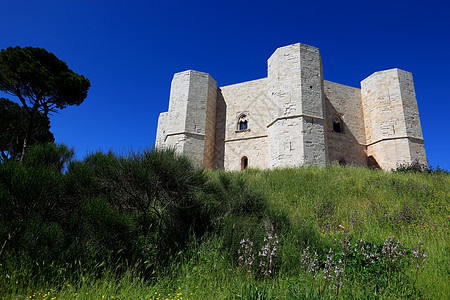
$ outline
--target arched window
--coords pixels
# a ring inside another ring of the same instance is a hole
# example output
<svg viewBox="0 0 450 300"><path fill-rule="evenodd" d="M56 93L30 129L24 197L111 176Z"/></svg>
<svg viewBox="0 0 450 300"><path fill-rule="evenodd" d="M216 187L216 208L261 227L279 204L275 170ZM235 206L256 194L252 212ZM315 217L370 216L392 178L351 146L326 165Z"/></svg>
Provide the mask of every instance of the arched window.
<svg viewBox="0 0 450 300"><path fill-rule="evenodd" d="M248 166L248 158L245 156L244 155L241 159L241 170L245 170Z"/></svg>
<svg viewBox="0 0 450 300"><path fill-rule="evenodd" d="M339 164L342 165L346 165L346 160L344 158L340 158L339 160Z"/></svg>
<svg viewBox="0 0 450 300"><path fill-rule="evenodd" d="M238 132L239 131L247 130L248 128L248 119L246 114L241 114L238 119L237 128Z"/></svg>
<svg viewBox="0 0 450 300"><path fill-rule="evenodd" d="M343 122L340 116L337 115L333 117L333 131L337 133L343 133Z"/></svg>

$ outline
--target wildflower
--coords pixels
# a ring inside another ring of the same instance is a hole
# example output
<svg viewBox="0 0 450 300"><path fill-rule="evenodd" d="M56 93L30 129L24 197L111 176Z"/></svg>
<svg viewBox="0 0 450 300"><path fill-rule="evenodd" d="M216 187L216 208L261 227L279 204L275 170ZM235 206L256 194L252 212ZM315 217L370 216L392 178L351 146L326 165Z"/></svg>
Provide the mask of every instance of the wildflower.
<svg viewBox="0 0 450 300"><path fill-rule="evenodd" d="M241 240L240 243L241 247L242 248L238 249L239 259L238 257L241 267L249 273L251 272L252 265L254 260L253 247L253 242L248 238L248 234L246 234L246 238Z"/></svg>
<svg viewBox="0 0 450 300"><path fill-rule="evenodd" d="M303 265L305 270L308 274L312 274L314 279L316 277L319 266L318 257L317 252L314 252L314 257L310 256L309 249L309 245L303 252L301 256L301 262Z"/></svg>
<svg viewBox="0 0 450 300"><path fill-rule="evenodd" d="M260 269L264 276L271 274L274 268L274 259L278 256L277 251L278 239L276 233L274 233L273 225L270 225L270 229L267 230L267 235L264 239L264 244L259 252L260 262Z"/></svg>
<svg viewBox="0 0 450 300"><path fill-rule="evenodd" d="M335 263L333 250L331 248L328 254L325 262L325 266L323 272L325 281L323 291L328 284L333 284L330 286L334 289L337 289L339 294L339 290L343 285L343 283L345 276L342 259L340 259Z"/></svg>

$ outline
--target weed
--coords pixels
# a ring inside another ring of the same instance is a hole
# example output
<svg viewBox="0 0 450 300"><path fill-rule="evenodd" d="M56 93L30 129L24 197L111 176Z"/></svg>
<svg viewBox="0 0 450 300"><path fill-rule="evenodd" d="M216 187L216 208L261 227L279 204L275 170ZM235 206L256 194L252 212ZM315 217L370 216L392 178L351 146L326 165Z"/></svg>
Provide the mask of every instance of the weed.
<svg viewBox="0 0 450 300"><path fill-rule="evenodd" d="M260 267L261 273L265 276L274 275L275 263L275 259L278 255L277 248L279 241L276 233L275 233L272 225L268 225L266 229L266 237L264 237L264 243L261 249L258 254L260 259Z"/></svg>

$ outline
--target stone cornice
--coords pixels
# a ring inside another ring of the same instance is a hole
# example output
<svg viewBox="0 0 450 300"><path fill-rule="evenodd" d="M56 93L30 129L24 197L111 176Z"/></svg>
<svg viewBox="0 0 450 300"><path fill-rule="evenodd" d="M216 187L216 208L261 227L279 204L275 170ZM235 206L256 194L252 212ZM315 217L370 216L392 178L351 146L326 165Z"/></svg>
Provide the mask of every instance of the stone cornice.
<svg viewBox="0 0 450 300"><path fill-rule="evenodd" d="M306 117L318 120L324 121L324 118L302 114L298 114L300 115L295 115L280 117L277 118L273 121L267 125L267 129L268 128L274 124L276 122L280 120L287 119L302 117Z"/></svg>
<svg viewBox="0 0 450 300"><path fill-rule="evenodd" d="M245 137L232 139L224 140L224 142L230 142L244 140L255 139L260 138L264 138L268 136L269 135L261 135L257 136Z"/></svg>
<svg viewBox="0 0 450 300"><path fill-rule="evenodd" d="M370 146L383 141L393 140L400 139L411 139L419 141L424 142L424 139L422 138L418 138L406 136L402 136L398 137L387 138L379 139L379 140L369 143L365 144L366 146Z"/></svg>
<svg viewBox="0 0 450 300"><path fill-rule="evenodd" d="M167 139L167 137L171 136L178 135L182 134L189 135L197 136L205 138L205 134L198 133L194 133L185 131L184 132L180 132L172 133L167 134L164 139L164 143Z"/></svg>
<svg viewBox="0 0 450 300"><path fill-rule="evenodd" d="M327 139L329 139L341 142L349 143L353 144L367 147L383 141L401 139L411 139L419 141L424 141L424 139L411 137L405 136L396 137L388 138L381 139L374 142L368 143L363 143L350 141L336 138L335 137L327 136Z"/></svg>

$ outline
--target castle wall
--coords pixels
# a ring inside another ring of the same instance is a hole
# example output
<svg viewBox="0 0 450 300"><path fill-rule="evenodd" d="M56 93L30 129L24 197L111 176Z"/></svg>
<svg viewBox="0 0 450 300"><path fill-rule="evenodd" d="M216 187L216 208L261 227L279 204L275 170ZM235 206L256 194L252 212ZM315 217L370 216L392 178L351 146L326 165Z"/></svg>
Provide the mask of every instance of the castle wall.
<svg viewBox="0 0 450 300"><path fill-rule="evenodd" d="M216 121L216 117L217 95L217 84L213 78L208 75L207 100L206 106L205 131L204 155L203 160L203 166L207 168L213 168L214 164L215 138L216 127L215 129Z"/></svg>
<svg viewBox="0 0 450 300"><path fill-rule="evenodd" d="M167 128L168 112L162 112L164 113L160 113L158 120L157 133L155 144L155 147L158 148L163 147L163 146L165 142Z"/></svg>
<svg viewBox="0 0 450 300"><path fill-rule="evenodd" d="M391 169L396 167L400 163L411 163L417 158L421 164L426 164L426 158L423 146L423 141L414 89L413 87L412 76L409 72L397 69L376 72L361 82L363 110L365 120L365 124L367 151L367 155L374 158L380 167L384 169Z"/></svg>
<svg viewBox="0 0 450 300"><path fill-rule="evenodd" d="M279 114L268 126L268 159L268 167L290 167L308 164L326 165L327 159L327 148L324 119L323 87L322 64L320 54L317 48L302 44L295 44L277 49L268 61L269 94L277 105Z"/></svg>
<svg viewBox="0 0 450 300"><path fill-rule="evenodd" d="M411 162L411 157L408 140L407 138L402 138L400 139L388 139L372 144L367 147L367 156L371 157L375 160L379 167L383 169L390 170L396 168L398 163L402 163Z"/></svg>
<svg viewBox="0 0 450 300"><path fill-rule="evenodd" d="M411 158L411 162L415 162L417 161L422 164L424 165L428 165L428 162L426 156L424 144L424 140L421 140L412 138L408 138L408 144L410 151Z"/></svg>
<svg viewBox="0 0 450 300"><path fill-rule="evenodd" d="M224 169L225 151L225 143L226 121L226 104L224 99L220 87L217 90L216 115L216 123L215 128L216 130L215 135L214 156L214 160L213 169Z"/></svg>
<svg viewBox="0 0 450 300"><path fill-rule="evenodd" d="M224 168L227 170L241 170L241 159L246 156L248 160L248 167L254 168L267 169L267 137L260 137L258 138L252 138L244 140L239 140L235 141L231 140L225 143L225 155Z"/></svg>
<svg viewBox="0 0 450 300"><path fill-rule="evenodd" d="M209 167L213 167L214 149L215 119L217 84L208 74L191 70L175 74L172 81L168 113L160 115L159 123L162 127L158 127L157 136L158 144L164 147L174 147L178 153L189 156L195 165Z"/></svg>
<svg viewBox="0 0 450 300"><path fill-rule="evenodd" d="M403 70L397 69L398 75L399 85L402 101L403 111L405 119L406 133L407 136L416 139L423 140L423 138L419 115L418 107L417 103L412 75L411 73Z"/></svg>
<svg viewBox="0 0 450 300"><path fill-rule="evenodd" d="M268 143L268 153L269 157L268 166L269 168L282 167L295 167L302 164L305 153L303 141L303 117L291 117L289 118L283 118L276 121L269 126Z"/></svg>
<svg viewBox="0 0 450 300"><path fill-rule="evenodd" d="M397 69L376 72L361 82L361 89L323 80L322 63L318 48L302 44L294 44L277 49L268 60L268 77L218 88L216 82L208 74L191 70L175 74L172 83L168 112L160 113L155 147L174 147L180 153L188 156L196 165L214 169L241 170L243 158L247 159L248 167L260 168L291 167L308 164L321 165L334 161L364 166L378 166L384 169L393 169L400 163L410 163L416 161L426 165L426 157L412 75L408 72ZM247 122L247 128L240 128L237 123L244 114ZM334 127L333 122L336 116L340 119L340 126Z"/></svg>
<svg viewBox="0 0 450 300"><path fill-rule="evenodd" d="M367 165L365 141L366 143L365 131L360 89L328 81L324 81L325 105L325 115L327 135L328 154L329 162L335 161L347 164L351 164L363 166ZM338 115L343 121L342 133L338 133L333 130L333 118Z"/></svg>
<svg viewBox="0 0 450 300"><path fill-rule="evenodd" d="M216 118L216 153L215 166L223 165L225 169L234 170L241 170L241 158L245 155L248 159L249 167L267 168L267 157L266 159L267 145L266 141L267 133L267 125L275 115L274 104L267 94L267 78L221 87L219 90ZM242 114L246 114L248 119L248 129L243 131L238 130L238 119Z"/></svg>

